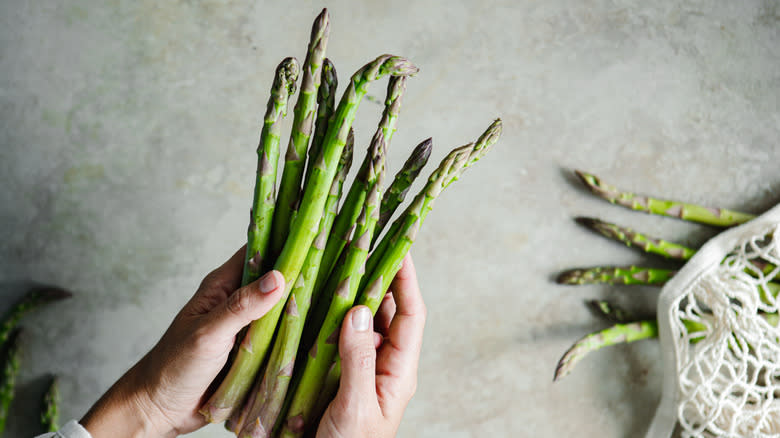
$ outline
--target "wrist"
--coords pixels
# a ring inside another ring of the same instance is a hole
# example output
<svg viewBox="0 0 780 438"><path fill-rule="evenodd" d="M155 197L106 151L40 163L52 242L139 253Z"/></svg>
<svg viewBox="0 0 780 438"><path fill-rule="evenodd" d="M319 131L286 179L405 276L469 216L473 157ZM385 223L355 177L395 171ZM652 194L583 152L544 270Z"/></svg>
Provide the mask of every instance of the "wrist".
<svg viewBox="0 0 780 438"><path fill-rule="evenodd" d="M111 387L89 411L81 421L82 426L89 431L93 438L164 438L177 436L177 432L167 421L164 416L151 400L145 387L137 378L137 366L130 370Z"/></svg>

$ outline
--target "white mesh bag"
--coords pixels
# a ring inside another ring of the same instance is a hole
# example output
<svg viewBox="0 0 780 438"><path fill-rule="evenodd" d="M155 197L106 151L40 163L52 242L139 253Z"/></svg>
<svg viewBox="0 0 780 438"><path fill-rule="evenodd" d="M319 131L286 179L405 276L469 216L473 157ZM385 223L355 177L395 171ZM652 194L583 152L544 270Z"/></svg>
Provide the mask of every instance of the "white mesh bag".
<svg viewBox="0 0 780 438"><path fill-rule="evenodd" d="M763 215L738 227L725 231L708 242L663 289L658 302L658 324L663 357L664 384L662 399L645 438L668 438L678 423L684 437L780 437L780 330L777 326L778 300L775 296L779 288L769 282L780 280L780 205Z"/></svg>

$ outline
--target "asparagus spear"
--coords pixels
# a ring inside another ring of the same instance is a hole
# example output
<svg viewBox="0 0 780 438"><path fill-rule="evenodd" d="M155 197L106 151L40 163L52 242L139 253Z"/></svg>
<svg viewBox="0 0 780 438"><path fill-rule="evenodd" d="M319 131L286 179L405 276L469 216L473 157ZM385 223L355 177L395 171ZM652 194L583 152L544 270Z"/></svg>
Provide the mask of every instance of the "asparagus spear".
<svg viewBox="0 0 780 438"><path fill-rule="evenodd" d="M231 368L215 393L200 411L209 422L219 422L225 420L239 405L246 395L259 368L266 355L281 313L311 245L316 235L326 199L336 173L338 164L360 101L366 92L368 83L387 75L406 76L414 74L419 70L406 59L389 55L382 55L359 70L353 75L328 128L321 152L312 170L311 179L305 190L296 219L292 224L287 240L274 266L285 278L286 288L283 299L262 318L253 322L248 330Z"/></svg>
<svg viewBox="0 0 780 438"><path fill-rule="evenodd" d="M49 387L43 398L43 408L41 414L41 425L46 432L54 432L58 430L59 416L58 406L60 398L58 386L58 379L55 375L51 380Z"/></svg>
<svg viewBox="0 0 780 438"><path fill-rule="evenodd" d="M4 359L2 379L0 383L0 436L4 430L6 422L8 418L11 402L13 401L17 375L20 367L19 360L19 338L21 329L16 329L7 336L7 347Z"/></svg>
<svg viewBox="0 0 780 438"><path fill-rule="evenodd" d="M575 220L580 224L608 238L624 243L630 247L637 247L648 253L656 254L668 258L684 260L690 259L696 250L682 245L657 238L651 237L635 231L629 228L623 227L594 218L582 217L577 217Z"/></svg>
<svg viewBox="0 0 780 438"><path fill-rule="evenodd" d="M371 157L370 151L374 148L373 140L369 147L369 152L366 156L350 189L346 196L341 209L332 228L315 285L315 290L334 290L336 285L325 285L352 231L353 226L364 203L369 187L373 184L368 175ZM383 140L385 149L391 141L400 109L401 100L406 87L406 78L391 78L388 84L387 94L384 110L377 129L382 132L382 136L374 135L374 140ZM314 309L322 307L315 304ZM325 315L317 315L321 318Z"/></svg>
<svg viewBox="0 0 780 438"><path fill-rule="evenodd" d="M373 268L366 266L366 273L358 289L361 293L358 298L358 304L367 305L375 314L392 279L400 268L402 261L415 239L421 225L442 190L458 179L461 174L489 151L500 135L501 131L501 122L498 118L477 141L455 149L446 156L439 166L430 176L425 186L401 216L394 223L370 257L374 259ZM283 426L282 437L300 437L303 433L316 419L312 414L321 395L316 390L319 386L319 381L310 386L308 382L301 380ZM326 365L326 371L331 364ZM332 375L327 379L332 380Z"/></svg>
<svg viewBox="0 0 780 438"><path fill-rule="evenodd" d="M428 138L415 147L412 153L395 176L393 181L384 194L381 205L379 218L372 241L372 246L383 229L399 205L404 201L409 189L429 159L432 149L432 138Z"/></svg>
<svg viewBox="0 0 780 438"><path fill-rule="evenodd" d="M574 172L594 194L612 203L643 212L677 218L710 225L726 227L737 225L753 219L755 215L725 209L705 207L697 205L668 200L657 199L624 191L604 182L596 176L578 170Z"/></svg>
<svg viewBox="0 0 780 438"><path fill-rule="evenodd" d="M237 426L234 430L242 436L256 437L269 435L280 411L291 379L301 335L312 298L314 282L325 245L325 241L335 218L344 180L350 168L353 156L354 136L350 136L342 154L338 170L326 202L323 218L320 222L318 235L312 244L298 278L289 298L269 361L262 379L258 379L259 387L250 398L248 414L249 423Z"/></svg>
<svg viewBox="0 0 780 438"><path fill-rule="evenodd" d="M315 129L308 152L308 162L306 167L305 180L307 184L310 178L311 170L321 150L322 143L327 130L329 120L335 110L335 99L338 82L335 67L329 58L325 58L323 64L321 75L321 82L318 90L317 111L317 115L315 125Z"/></svg>
<svg viewBox="0 0 780 438"><path fill-rule="evenodd" d="M247 234L248 239L242 281L242 285L246 285L259 278L266 267L264 261L267 255L268 244L271 233L271 226L275 208L275 203L274 199L278 160L282 117L286 116L288 99L295 92L297 79L299 72L298 62L295 58L287 57L277 66L261 133L259 145L257 149L258 161L256 180L249 226Z"/></svg>
<svg viewBox="0 0 780 438"><path fill-rule="evenodd" d="M47 303L71 297L71 293L65 290L55 287L42 287L32 289L23 296L4 316L2 320L2 325L0 325L0 349L2 349L9 338L9 335L16 326L21 318L30 311Z"/></svg>
<svg viewBox="0 0 780 438"><path fill-rule="evenodd" d="M616 324L606 329L592 333L584 337L574 344L563 356L558 363L554 375L553 381L557 381L569 374L576 364L588 354L601 348L622 343L628 343L644 339L653 338L658 336L658 328L656 320L645 320L624 324L622 323Z"/></svg>
<svg viewBox="0 0 780 438"><path fill-rule="evenodd" d="M598 219L582 217L577 217L575 220L586 227L608 238L622 242L629 246L637 247L641 249L645 252L659 255L669 258L684 260L690 259L697 250L682 245L657 238L647 236L628 228L602 221ZM753 264L758 270L766 275L772 272L776 268L773 264L761 261L754 260ZM754 276L757 273L749 270L747 272Z"/></svg>
<svg viewBox="0 0 780 438"><path fill-rule="evenodd" d="M622 267L597 267L586 269L573 269L562 272L558 277L556 281L560 284L576 285L591 284L604 284L647 285L662 285L677 272L669 269L651 268L631 265Z"/></svg>
<svg viewBox="0 0 780 438"><path fill-rule="evenodd" d="M301 181L303 174L306 154L312 130L316 108L318 90L321 78L321 71L329 35L329 17L327 9L323 9L314 22L307 54L303 66L303 77L300 91L294 111L294 116L291 135L286 155L277 201L277 207L274 212L271 242L271 254L275 256L280 252L289 232L291 218L297 209L301 188Z"/></svg>

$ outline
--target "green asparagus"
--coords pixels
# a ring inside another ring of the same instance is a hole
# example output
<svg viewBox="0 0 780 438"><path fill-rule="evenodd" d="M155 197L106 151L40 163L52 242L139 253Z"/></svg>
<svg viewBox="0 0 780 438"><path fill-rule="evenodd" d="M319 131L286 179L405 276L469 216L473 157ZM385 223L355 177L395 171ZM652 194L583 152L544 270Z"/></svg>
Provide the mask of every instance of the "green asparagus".
<svg viewBox="0 0 780 438"><path fill-rule="evenodd" d="M393 181L384 194L381 205L379 218L372 241L372 246L397 208L404 200L412 184L419 174L429 159L432 149L432 138L428 138L415 147L412 153L395 176Z"/></svg>
<svg viewBox="0 0 780 438"><path fill-rule="evenodd" d="M590 300L585 303L593 312L599 315L608 321L615 323L626 323L634 320L633 316L625 310L605 300Z"/></svg>
<svg viewBox="0 0 780 438"><path fill-rule="evenodd" d="M641 249L645 252L660 255L667 258L686 260L690 259L696 250L682 245L657 238L651 237L635 231L629 228L623 227L594 218L578 217L575 220L582 225L608 238L624 243L630 247L636 247Z"/></svg>
<svg viewBox="0 0 780 438"><path fill-rule="evenodd" d="M668 200L657 199L624 191L602 181L596 176L577 170L576 174L589 189L596 195L610 202L638 211L665 216L716 226L727 227L737 225L753 219L755 215L719 208L713 208Z"/></svg>
<svg viewBox="0 0 780 438"><path fill-rule="evenodd" d="M443 189L459 178L465 170L487 153L498 139L501 132L501 122L498 118L477 141L455 149L447 155L438 168L431 174L426 185L401 216L396 221L371 255L376 260L373 264L374 268L366 267L366 273L359 288L360 293L357 302L368 306L375 314L385 293L415 238L422 223L433 207L434 202ZM300 437L315 419L312 414L318 403L320 382L309 382L301 380L283 426L282 437ZM325 366L325 372L332 364L328 362ZM330 329L329 333L338 333ZM381 253L376 252L381 249Z"/></svg>
<svg viewBox="0 0 780 438"><path fill-rule="evenodd" d="M51 380L49 387L43 398L43 408L41 412L41 425L45 432L56 432L59 428L59 412L58 407L60 399L58 384L58 379L55 375Z"/></svg>
<svg viewBox="0 0 780 438"><path fill-rule="evenodd" d="M11 404L14 398L14 392L16 384L16 380L20 365L19 360L19 350L20 344L19 340L21 329L15 329L7 337L5 354L4 358L2 379L0 382L0 435L2 435L8 418Z"/></svg>
<svg viewBox="0 0 780 438"><path fill-rule="evenodd" d="M311 245L316 236L327 196L336 173L339 161L360 101L366 92L368 83L387 75L396 76L407 76L415 73L419 70L406 59L390 55L382 55L359 70L354 74L329 125L321 152L313 167L309 183L306 187L300 206L283 248L273 267L284 276L286 285L283 297L266 315L250 324L231 368L215 393L200 411L209 422L217 422L225 420L238 408L248 392L271 343L279 318Z"/></svg>
<svg viewBox="0 0 780 438"><path fill-rule="evenodd" d="M554 375L553 381L557 381L569 374L576 364L588 354L601 348L613 345L657 337L658 333L658 328L656 320L645 320L622 324L622 323L616 324L606 329L592 333L584 337L574 344L563 356L558 363Z"/></svg>
<svg viewBox="0 0 780 438"><path fill-rule="evenodd" d="M9 338L10 334L17 325L20 319L29 312L45 304L55 301L71 297L71 293L65 290L55 287L35 287L29 291L17 302L12 307L4 316L2 320L2 325L0 325L0 350L4 347Z"/></svg>
<svg viewBox="0 0 780 438"><path fill-rule="evenodd" d="M242 285L246 285L257 279L267 267L266 259L275 207L275 201L274 197L278 163L281 131L281 119L286 116L288 99L295 91L299 68L297 59L287 57L277 67L265 116L259 144L257 149L258 161L254 194L247 237L247 246L242 281Z"/></svg>
<svg viewBox="0 0 780 438"><path fill-rule="evenodd" d="M665 283L677 272L669 269L643 267L631 265L622 267L597 267L585 269L573 269L562 272L557 278L557 283L562 284L574 285L593 284L614 284L637 285L661 285Z"/></svg>
<svg viewBox="0 0 780 438"><path fill-rule="evenodd" d="M335 110L335 100L338 83L335 67L329 58L325 58L323 64L321 75L321 82L318 90L317 113L314 132L308 152L308 160L305 175L305 182L308 183L312 169L321 149L322 143L327 130L329 120Z"/></svg>
<svg viewBox="0 0 780 438"><path fill-rule="evenodd" d="M280 252L286 240L293 215L297 210L306 155L316 112L317 96L321 78L321 71L329 35L329 17L327 9L323 9L314 22L307 54L303 66L303 76L300 90L295 108L291 135L286 154L277 200L277 206L274 212L271 240L271 253L274 257Z"/></svg>

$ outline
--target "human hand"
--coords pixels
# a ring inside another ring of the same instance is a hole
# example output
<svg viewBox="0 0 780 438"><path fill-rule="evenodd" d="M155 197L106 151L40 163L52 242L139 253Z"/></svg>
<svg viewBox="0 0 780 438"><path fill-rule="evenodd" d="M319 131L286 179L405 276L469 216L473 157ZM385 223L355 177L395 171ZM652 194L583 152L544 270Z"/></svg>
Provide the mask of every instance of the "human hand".
<svg viewBox="0 0 780 438"><path fill-rule="evenodd" d="M139 436L154 437L168 437L190 432L207 424L198 409L206 400L207 390L225 364L233 346L236 334L246 325L264 315L277 303L284 291L284 277L278 272L273 270L249 285L239 288L243 266L245 248L241 248L224 264L206 276L195 294L176 316L168 329L151 351L126 373L91 409L81 422L94 438Z"/></svg>
<svg viewBox="0 0 780 438"><path fill-rule="evenodd" d="M420 291L411 256L407 255L388 292L373 322L368 307L357 306L348 312L342 325L339 342L342 372L338 393L325 412L320 422L317 433L317 438L340 438L363 437L381 438L394 437L405 409L416 389L418 364L426 315L426 309Z"/></svg>

